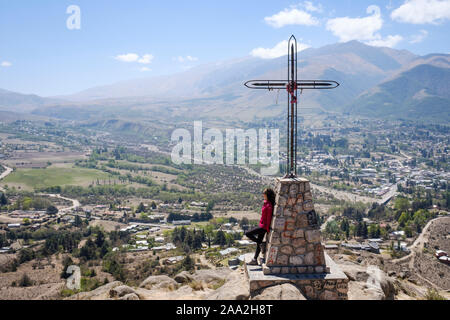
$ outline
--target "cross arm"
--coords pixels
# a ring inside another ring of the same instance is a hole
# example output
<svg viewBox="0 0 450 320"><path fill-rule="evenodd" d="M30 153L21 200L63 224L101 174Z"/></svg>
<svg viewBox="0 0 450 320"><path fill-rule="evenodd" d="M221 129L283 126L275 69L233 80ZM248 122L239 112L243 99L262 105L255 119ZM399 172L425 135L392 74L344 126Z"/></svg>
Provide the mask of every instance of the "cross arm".
<svg viewBox="0 0 450 320"><path fill-rule="evenodd" d="M249 80L244 85L249 88L254 89L266 89L270 90L277 89L286 89L290 81L284 80ZM333 89L339 86L338 82L330 80L300 80L296 82L298 89Z"/></svg>

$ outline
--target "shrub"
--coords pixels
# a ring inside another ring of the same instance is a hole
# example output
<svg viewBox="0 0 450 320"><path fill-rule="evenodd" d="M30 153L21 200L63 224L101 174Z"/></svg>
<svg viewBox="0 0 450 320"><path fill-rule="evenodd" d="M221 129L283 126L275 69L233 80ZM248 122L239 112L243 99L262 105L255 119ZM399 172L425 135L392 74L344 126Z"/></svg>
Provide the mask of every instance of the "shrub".
<svg viewBox="0 0 450 320"><path fill-rule="evenodd" d="M19 281L18 286L23 287L28 287L33 285L33 281L31 280L27 274L23 274L22 278Z"/></svg>
<svg viewBox="0 0 450 320"><path fill-rule="evenodd" d="M446 298L441 295L440 295L438 291L434 289L428 289L426 294L425 297L426 300L447 300Z"/></svg>

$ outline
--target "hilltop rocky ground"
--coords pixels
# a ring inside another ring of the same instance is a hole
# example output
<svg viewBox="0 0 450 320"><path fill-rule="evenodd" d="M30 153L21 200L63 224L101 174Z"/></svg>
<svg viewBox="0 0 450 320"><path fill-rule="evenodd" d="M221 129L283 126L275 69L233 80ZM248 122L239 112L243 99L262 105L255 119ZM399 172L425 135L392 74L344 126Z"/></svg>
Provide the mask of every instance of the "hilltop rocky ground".
<svg viewBox="0 0 450 320"><path fill-rule="evenodd" d="M450 267L437 261L433 254L435 248L449 251L449 218L435 220L423 237L424 246L418 245L411 255L394 264L384 255L345 250L328 253L349 278L348 300L408 300L425 299L429 293L428 288L434 288L443 297L450 299L449 275ZM110 282L91 291L78 293L67 298L73 300L125 299L130 300L173 300L184 299L201 300L205 299L222 300L262 300L266 299L305 300L304 296L294 285L286 284L269 287L251 296L247 278L242 264L235 271L225 267L217 268L211 265L209 269L200 269L191 273L184 271L171 277L164 275L153 275L137 282L133 285L115 281L110 274L102 272L100 265L95 268L98 276L105 278ZM64 299L61 293L65 285L60 276L62 265L60 260L55 257L50 260L41 260L38 265L32 261L22 264L17 272L3 273L0 279L0 296L4 299ZM28 287L12 286L13 281L18 283L25 272L34 284ZM3 260L7 260L7 255L2 255Z"/></svg>
<svg viewBox="0 0 450 320"><path fill-rule="evenodd" d="M137 287L131 287L117 281L102 286L90 292L83 292L67 298L71 300L177 300L185 299L198 300L306 300L298 288L291 284L284 284L266 288L252 296L250 294L248 283L243 266L235 270L227 268L220 268L213 270L198 270L193 273L181 272L172 278L165 275L151 276L146 279ZM344 255L336 255L339 265L350 279L348 296L350 300L371 300L420 299L426 295L426 289L405 281L391 277L375 265L368 264L368 259L353 261L352 256Z"/></svg>
<svg viewBox="0 0 450 320"><path fill-rule="evenodd" d="M264 289L253 296L250 295L248 282L243 265L234 270L225 267L213 269L201 269L191 273L184 271L172 277L165 275L150 276L136 286L129 286L119 281L115 281L107 277L110 282L89 292L82 292L66 298L70 300L178 300L186 299L191 300L263 300L267 299L284 300L306 300L297 288L291 284L278 285ZM350 280L348 296L349 300L401 300L424 299L427 294L427 289L430 285L425 285L414 279L409 272L400 275L392 271L384 272L383 259L372 254L349 254L338 253L330 254ZM50 264L33 269L31 262L21 267L23 272L27 272L34 283L31 287L11 287L11 281L20 281L21 273L9 274L3 274L0 283L0 295L4 299L12 299L53 300L62 299L61 291L65 286L64 281L59 277L62 267L55 258L54 267ZM449 292L440 287L439 293L446 298L450 298Z"/></svg>

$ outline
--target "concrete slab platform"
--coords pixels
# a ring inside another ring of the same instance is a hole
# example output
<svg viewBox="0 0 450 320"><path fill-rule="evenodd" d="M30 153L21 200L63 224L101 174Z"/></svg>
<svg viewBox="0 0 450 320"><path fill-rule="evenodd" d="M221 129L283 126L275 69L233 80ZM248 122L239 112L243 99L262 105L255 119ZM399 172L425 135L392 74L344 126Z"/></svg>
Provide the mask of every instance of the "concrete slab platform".
<svg viewBox="0 0 450 320"><path fill-rule="evenodd" d="M329 267L330 273L292 274L276 274L264 275L262 266L254 266L245 264L245 270L249 280L250 290L252 296L257 294L263 289L275 285L286 283L292 283L298 288L307 299L332 300L347 300L348 278L331 258L325 253L326 266Z"/></svg>

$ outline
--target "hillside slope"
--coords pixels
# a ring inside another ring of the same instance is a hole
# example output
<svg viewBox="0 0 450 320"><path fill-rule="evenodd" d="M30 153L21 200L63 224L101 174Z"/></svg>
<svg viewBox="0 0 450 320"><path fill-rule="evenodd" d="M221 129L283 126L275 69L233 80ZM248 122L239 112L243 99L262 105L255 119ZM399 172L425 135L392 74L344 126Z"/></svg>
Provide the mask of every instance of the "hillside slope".
<svg viewBox="0 0 450 320"><path fill-rule="evenodd" d="M394 77L365 92L349 105L346 111L355 114L378 117L405 118L419 120L436 120L447 123L450 119L450 55L435 55L426 59L420 59L417 64L415 61L410 68L400 73Z"/></svg>

